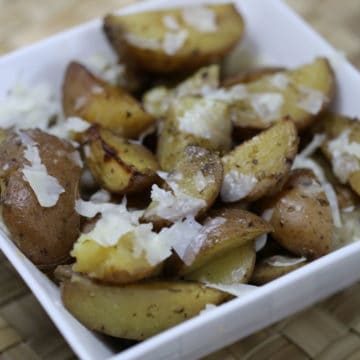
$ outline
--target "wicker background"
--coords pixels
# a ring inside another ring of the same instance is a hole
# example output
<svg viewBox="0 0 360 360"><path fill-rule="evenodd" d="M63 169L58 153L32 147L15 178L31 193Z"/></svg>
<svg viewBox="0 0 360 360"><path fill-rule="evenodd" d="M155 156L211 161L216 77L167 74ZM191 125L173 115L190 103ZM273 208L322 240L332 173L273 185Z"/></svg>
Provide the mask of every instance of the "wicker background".
<svg viewBox="0 0 360 360"><path fill-rule="evenodd" d="M302 312L211 355L207 359L215 360L219 359L230 360L237 359L260 360L264 359L287 360L317 359L322 360L360 360L360 283ZM72 352L28 289L2 254L0 252L0 360L16 359L57 359L62 360L76 358ZM30 43L135 1L133 0L63 0L59 1L39 0L0 0L0 54ZM360 68L360 0L355 0L286 0L289 4L338 49L345 52L347 56L356 66Z"/></svg>

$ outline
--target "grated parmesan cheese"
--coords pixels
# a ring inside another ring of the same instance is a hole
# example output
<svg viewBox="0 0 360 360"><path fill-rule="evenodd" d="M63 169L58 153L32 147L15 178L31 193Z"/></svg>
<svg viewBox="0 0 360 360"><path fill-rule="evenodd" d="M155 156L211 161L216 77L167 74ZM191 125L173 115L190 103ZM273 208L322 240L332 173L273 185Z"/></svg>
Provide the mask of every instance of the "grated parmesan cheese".
<svg viewBox="0 0 360 360"><path fill-rule="evenodd" d="M270 256L272 257L266 259L265 261L268 265L276 267L283 267L292 266L306 261L305 257L296 258L285 256L280 255L276 255L274 256Z"/></svg>
<svg viewBox="0 0 360 360"><path fill-rule="evenodd" d="M45 165L42 163L37 145L31 138L30 136L24 133L20 133L20 137L22 141L23 145L25 145L24 155L25 159L29 161L31 166L25 164L22 170L25 179L29 184L33 191L39 203L43 207L52 207L57 203L61 193L65 192L65 189L61 186L56 178L48 174Z"/></svg>
<svg viewBox="0 0 360 360"><path fill-rule="evenodd" d="M345 129L339 136L328 143L327 147L332 156L331 160L332 164L332 168L334 173L340 181L342 183L346 183L351 173L360 170L359 162L360 158L360 144L356 142L349 142L350 129Z"/></svg>
<svg viewBox="0 0 360 360"><path fill-rule="evenodd" d="M216 16L215 12L208 8L204 6L190 6L192 7L187 7L183 9L182 14L182 18L185 24L189 25L194 29L200 32L216 32L217 30Z"/></svg>
<svg viewBox="0 0 360 360"><path fill-rule="evenodd" d="M208 313L217 307L216 305L212 304L206 304L204 309L200 311L199 315L203 315Z"/></svg>
<svg viewBox="0 0 360 360"><path fill-rule="evenodd" d="M48 84L42 83L30 87L18 82L4 98L0 100L0 128L6 128L25 129L38 128L46 131L51 120L56 116L61 113L61 106L58 100Z"/></svg>
<svg viewBox="0 0 360 360"><path fill-rule="evenodd" d="M254 246L255 244L255 251L258 252L264 248L267 242L267 234L264 234L255 239Z"/></svg>
<svg viewBox="0 0 360 360"><path fill-rule="evenodd" d="M180 28L180 26L175 16L171 15L165 15L164 17L163 15L162 21L165 27L170 30L175 31L179 30Z"/></svg>
<svg viewBox="0 0 360 360"><path fill-rule="evenodd" d="M213 177L212 177L207 176L206 178L200 170L195 174L194 180L195 182L195 186L198 191L201 192L205 189L208 184L213 182L215 181Z"/></svg>
<svg viewBox="0 0 360 360"><path fill-rule="evenodd" d="M221 291L226 292L237 297L240 297L252 292L258 288L259 287L251 285L245 284L240 284L236 283L232 284L218 284L210 283L206 282L204 285L208 287L216 289Z"/></svg>
<svg viewBox="0 0 360 360"><path fill-rule="evenodd" d="M266 93L254 93L250 95L250 101L251 105L260 118L264 123L270 123L274 120L279 118L284 100L282 94L278 93L273 93L270 92Z"/></svg>
<svg viewBox="0 0 360 360"><path fill-rule="evenodd" d="M308 88L302 86L300 87L299 88L300 94L300 98L297 103L297 106L302 109L312 114L318 114L327 98L321 93L321 92L314 89Z"/></svg>
<svg viewBox="0 0 360 360"><path fill-rule="evenodd" d="M164 51L167 55L175 55L183 46L188 36L188 30L184 29L177 32L170 32L166 33L162 44L162 47Z"/></svg>
<svg viewBox="0 0 360 360"><path fill-rule="evenodd" d="M211 140L213 146L218 147L223 144L227 144L231 130L231 122L227 114L228 107L222 102L206 98L204 98L197 101L189 110L185 111L183 115L178 117L179 126L179 130L189 134L192 134L198 137Z"/></svg>
<svg viewBox="0 0 360 360"><path fill-rule="evenodd" d="M238 201L246 197L254 188L258 182L257 178L251 175L243 174L234 169L229 172L225 173L220 193L222 201L227 202L233 202Z"/></svg>
<svg viewBox="0 0 360 360"><path fill-rule="evenodd" d="M285 73L279 72L269 77L269 84L273 87L277 88L281 90L285 90L289 84L290 83L290 79Z"/></svg>
<svg viewBox="0 0 360 360"><path fill-rule="evenodd" d="M122 75L125 73L125 65L118 63L115 54L109 54L105 56L103 53L96 53L82 60L83 64L93 73L97 76L108 82L113 84L117 84ZM92 91L96 93L100 89L92 89Z"/></svg>

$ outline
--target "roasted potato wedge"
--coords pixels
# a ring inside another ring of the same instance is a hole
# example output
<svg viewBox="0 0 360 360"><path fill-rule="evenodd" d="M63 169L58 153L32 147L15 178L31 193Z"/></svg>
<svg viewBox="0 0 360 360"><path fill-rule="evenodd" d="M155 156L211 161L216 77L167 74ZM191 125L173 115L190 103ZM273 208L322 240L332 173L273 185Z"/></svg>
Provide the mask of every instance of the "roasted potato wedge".
<svg viewBox="0 0 360 360"><path fill-rule="evenodd" d="M155 119L149 114L144 111L140 103L125 91L96 77L82 65L72 61L68 66L65 75L63 86L63 108L66 116L76 116L81 118L92 124L97 124L101 126L125 137L136 138L154 123Z"/></svg>
<svg viewBox="0 0 360 360"><path fill-rule="evenodd" d="M208 229L206 232L206 237L197 251L192 255L193 259L191 263L187 265L177 256L170 257L166 262L166 269L169 274L180 275L184 275L189 274L219 258L230 251L238 248L261 235L272 231L272 227L261 218L247 211L235 208L224 208L211 211L208 218L204 221L205 227L208 223Z"/></svg>
<svg viewBox="0 0 360 360"><path fill-rule="evenodd" d="M252 275L255 264L256 255L253 241L249 241L249 242L237 248L233 249L229 252L211 261L193 272L192 272L184 276L186 280L192 280L200 282L219 284L226 284L247 283Z"/></svg>
<svg viewBox="0 0 360 360"><path fill-rule="evenodd" d="M317 58L311 63L292 70L276 72L275 74L263 76L254 81L244 84L244 95L241 99L234 101L231 107L231 115L234 126L246 129L263 129L267 128L285 117L289 116L294 122L297 128L301 130L312 124L318 114L328 106L334 94L334 77L333 72L328 62L325 58Z"/></svg>
<svg viewBox="0 0 360 360"><path fill-rule="evenodd" d="M224 173L224 179L221 191L221 199L225 202L233 202L241 200L253 201L280 190L287 178L293 161L297 153L298 141L297 131L293 122L288 120L283 120L272 127L238 146L222 158Z"/></svg>
<svg viewBox="0 0 360 360"><path fill-rule="evenodd" d="M74 209L75 201L78 197L78 189L81 169L78 163L74 147L69 143L39 130L30 130L17 133L10 130L1 131L2 137L0 144L0 178L2 213L3 220L10 234L11 238L23 253L37 266L44 269L54 267L68 259L71 248L79 233L80 227L80 217ZM29 171L34 177L25 177L24 170ZM52 178L52 183L44 174L44 169ZM40 158L40 164L37 163L36 155L37 151ZM35 162L37 171L30 172ZM43 184L39 187L32 188L38 184ZM41 163L45 168L39 169ZM58 193L59 197L51 198ZM34 179L31 183L26 179ZM32 163L27 159L33 158Z"/></svg>
<svg viewBox="0 0 360 360"><path fill-rule="evenodd" d="M123 284L134 282L157 274L161 268L161 265L151 265L143 254L139 257L134 256L133 241L133 233L129 233L121 238L116 245L104 247L91 239L88 239L86 234L82 234L78 241L75 244L71 254L76 260L73 266L73 271L85 274L91 278L100 280L108 283Z"/></svg>
<svg viewBox="0 0 360 360"><path fill-rule="evenodd" d="M155 157L150 150L139 144L133 143L110 131L99 127L93 126L87 130L83 137L84 139L84 155L85 161L93 176L102 187L113 193L121 194L134 193L145 190L158 180L156 172L159 168L158 164Z"/></svg>
<svg viewBox="0 0 360 360"><path fill-rule="evenodd" d="M256 263L254 271L251 278L251 283L255 285L263 285L280 277L290 272L307 264L307 261L305 257L297 258L286 256L275 255L271 257L263 259L258 263Z"/></svg>
<svg viewBox="0 0 360 360"><path fill-rule="evenodd" d="M219 194L223 177L223 171L221 161L218 155L207 150L196 146L187 146L180 156L174 170L166 175L166 179L162 189L156 188L152 190L152 201L144 213L143 220L150 221L158 228L167 225L172 222L180 220L189 215L196 216L200 216L206 212L212 205Z"/></svg>
<svg viewBox="0 0 360 360"><path fill-rule="evenodd" d="M110 286L94 282L82 277L75 276L70 280L63 282L61 286L61 294L64 305L79 321L89 328L109 335L127 339L142 340L152 336L198 314L205 308L206 304L218 305L232 298L233 296L215 289L205 287L198 283L184 282L171 282L159 281L131 284L124 286Z"/></svg>
<svg viewBox="0 0 360 360"><path fill-rule="evenodd" d="M314 132L319 133L324 133L326 136L326 140L321 148L326 157L331 161L333 172L341 183L348 183L355 192L360 196L360 123L357 119L353 119L348 117L331 113L325 113L319 120L314 127Z"/></svg>
<svg viewBox="0 0 360 360"><path fill-rule="evenodd" d="M242 36L244 27L242 18L233 4L226 4L194 6L190 7L138 13L120 16L112 15L106 16L104 20L104 30L110 42L121 58L124 58L138 67L149 72L166 73L196 69L220 59L226 55L238 42Z"/></svg>
<svg viewBox="0 0 360 360"><path fill-rule="evenodd" d="M231 145L231 133L232 127L231 120L228 113L228 106L223 102L210 99L204 99L193 97L184 97L174 101L171 106L165 119L158 139L157 155L161 168L166 171L173 170L185 148L189 145L196 145L214 151L225 152L229 150Z"/></svg>
<svg viewBox="0 0 360 360"><path fill-rule="evenodd" d="M258 80L263 77L267 75L271 75L281 71L285 71L285 69L281 67L258 67L260 68L249 69L251 70L246 70L241 72L236 75L227 78L226 77L222 83L223 88L228 88L234 85L241 84L245 84Z"/></svg>
<svg viewBox="0 0 360 360"><path fill-rule="evenodd" d="M304 256L311 259L325 255L332 250L333 222L331 209L324 191L312 171L307 169L298 169L292 171L289 179L280 193L276 194L273 198L265 200L266 208L273 210L269 223L275 228L271 236L290 252L299 256Z"/></svg>
<svg viewBox="0 0 360 360"><path fill-rule="evenodd" d="M194 95L200 95L205 92L218 88L219 84L220 69L218 65L214 64L209 66L201 68L194 74L180 83L175 88L168 88L164 86L159 86L151 89L144 94L143 101L144 106L147 112L158 118L165 116L172 101L176 98Z"/></svg>

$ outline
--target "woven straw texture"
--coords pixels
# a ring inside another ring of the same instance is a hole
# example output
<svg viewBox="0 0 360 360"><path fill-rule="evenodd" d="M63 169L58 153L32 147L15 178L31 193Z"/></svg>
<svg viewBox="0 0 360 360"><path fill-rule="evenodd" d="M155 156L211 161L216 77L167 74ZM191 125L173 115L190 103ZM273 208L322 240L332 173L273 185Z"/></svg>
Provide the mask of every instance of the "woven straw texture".
<svg viewBox="0 0 360 360"><path fill-rule="evenodd" d="M208 360L231 360L235 359L260 360L264 359L283 360L300 360L307 359L330 360L360 360L360 283L355 285L308 309L282 321L207 357ZM75 356L29 290L3 255L0 252L0 360L75 359ZM0 0L0 54L30 43L62 30L133 2L135 0L85 0L81 1L67 0L52 2L45 0ZM360 68L360 0L348 0L339 2L338 0L288 0L286 1L338 49L345 52L347 56L356 66Z"/></svg>

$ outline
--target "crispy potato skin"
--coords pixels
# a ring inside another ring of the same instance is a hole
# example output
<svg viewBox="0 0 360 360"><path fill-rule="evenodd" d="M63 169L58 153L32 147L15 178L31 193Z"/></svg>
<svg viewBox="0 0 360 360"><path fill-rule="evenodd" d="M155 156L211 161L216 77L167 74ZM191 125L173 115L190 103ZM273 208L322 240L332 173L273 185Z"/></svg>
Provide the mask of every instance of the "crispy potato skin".
<svg viewBox="0 0 360 360"><path fill-rule="evenodd" d="M235 208L225 208L210 211L208 219L223 218L225 221L208 232L206 240L202 244L196 255L195 259L190 265L186 265L179 257L175 256L168 258L165 265L167 273L171 275L183 275L188 274L208 264L212 261L222 256L230 251L240 247L261 235L272 231L272 227L261 218L250 212Z"/></svg>
<svg viewBox="0 0 360 360"><path fill-rule="evenodd" d="M92 174L99 184L104 188L113 193L119 194L136 193L145 190L158 180L156 172L159 168L159 166L154 155L148 149L141 145L132 143L108 130L93 126L87 130L83 137L84 139L84 155L86 163Z"/></svg>
<svg viewBox="0 0 360 360"><path fill-rule="evenodd" d="M70 157L75 150L71 144L37 130L29 130L25 132L38 144L41 161L46 167L49 175L54 176L65 190L54 207L43 207L39 204L35 194L23 176L22 169L25 164L29 164L23 155L24 148L17 134L11 131L6 131L4 138L0 145L0 168L2 212L4 222L9 230L12 240L33 263L42 268L50 268L65 261L68 257L73 244L79 235L80 219L74 208L79 190L80 169ZM8 169L4 170L4 164L8 164Z"/></svg>
<svg viewBox="0 0 360 360"><path fill-rule="evenodd" d="M330 141L340 136L344 131L349 130L349 142L360 143L360 122L356 119L340 115L334 113L326 112L319 119L312 129L313 133L324 133L326 136L326 140L322 146L321 149L325 156L331 161L333 160L333 156L328 149L328 145ZM357 170L349 174L348 182L350 186L355 192L358 195L360 195L360 170ZM357 159L359 163L360 165L360 159Z"/></svg>
<svg viewBox="0 0 360 360"><path fill-rule="evenodd" d="M202 216L214 203L220 191L221 185L223 178L223 169L220 157L216 154L208 150L195 146L187 146L181 155L173 171L174 176L179 175L180 179L175 181L180 191L195 198L204 200L207 204L195 215L198 217ZM170 223L151 211L157 206L157 202L153 201L149 205L143 216L143 220L152 222L157 229L170 224ZM197 177L200 173L206 182L201 188L198 188ZM170 191L169 185L165 182L161 187Z"/></svg>
<svg viewBox="0 0 360 360"><path fill-rule="evenodd" d="M224 180L233 171L256 178L257 181L252 190L241 200L252 201L279 191L287 179L294 159L297 153L298 143L298 138L296 128L293 122L289 120L283 120L269 129L264 131L255 137L239 145L234 149L223 157L222 160L224 171Z"/></svg>
<svg viewBox="0 0 360 360"><path fill-rule="evenodd" d="M133 138L138 136L145 130L154 123L155 119L143 110L140 103L125 91L120 88L107 83L95 76L82 65L72 61L68 66L66 70L63 86L63 108L66 116L77 116L93 124L97 124L107 129L109 129L125 137Z"/></svg>
<svg viewBox="0 0 360 360"><path fill-rule="evenodd" d="M256 263L254 270L251 277L250 283L258 286L263 285L272 281L286 274L307 264L309 262L303 262L292 265L286 266L273 266L267 263L266 258Z"/></svg>
<svg viewBox="0 0 360 360"><path fill-rule="evenodd" d="M332 247L333 222L331 209L326 196L316 179L312 171L304 169L298 169L293 171L283 190L272 198L266 200L266 208L274 208L270 223L274 228L273 238L289 251L294 254L312 259L320 257L330 252Z"/></svg>
<svg viewBox="0 0 360 360"><path fill-rule="evenodd" d="M63 282L61 286L61 294L64 305L79 321L89 328L108 335L129 339L142 340L152 336L198 314L208 304L220 304L232 298L232 296L215 289L207 288L198 283L184 282L174 282L156 281L132 284L124 286L110 286L94 282L76 275L70 280Z"/></svg>
<svg viewBox="0 0 360 360"><path fill-rule="evenodd" d="M166 117L163 123L158 139L157 154L157 158L162 169L166 171L170 171L174 169L185 148L190 145L194 145L223 154L229 150L231 146L231 133L232 127L227 105L219 101L215 101L208 103L203 99L188 96L176 100L169 109ZM186 114L193 111L194 108L206 106L203 116L207 119L210 132L209 136L204 137L181 130L181 126L180 119Z"/></svg>
<svg viewBox="0 0 360 360"><path fill-rule="evenodd" d="M285 68L279 67L258 67L260 68L256 68L244 71L234 76L227 78L223 79L222 86L226 88L239 84L245 84L258 80L263 77L267 75L271 75L281 71L285 71Z"/></svg>
<svg viewBox="0 0 360 360"><path fill-rule="evenodd" d="M202 66L215 62L225 56L236 44L242 37L244 26L242 18L232 3L206 6L216 13L217 32L201 32L184 23L181 16L181 9L172 9L118 16L112 15L107 15L104 20L104 31L110 42L121 58L127 58L129 62L146 71L158 73L170 73L181 71L194 70ZM167 54L162 46L158 48L145 48L135 44L128 39L127 34L146 40L152 39L162 40L169 31L165 26L162 19L166 15L175 16L182 29L189 31L184 44L174 55Z"/></svg>
<svg viewBox="0 0 360 360"><path fill-rule="evenodd" d="M184 279L202 282L206 281L210 283L221 284L247 283L252 275L254 268L256 255L253 241L250 241L238 248L234 249L220 257L213 260L193 272L186 275Z"/></svg>
<svg viewBox="0 0 360 360"><path fill-rule="evenodd" d="M323 58L316 58L313 62L292 70L281 71L276 73L261 77L244 85L248 93L277 93L282 94L284 100L278 117L269 122L262 119L256 113L253 108L249 99L240 100L234 103L230 110L232 114L233 124L237 127L249 131L249 129L255 129L259 130L267 128L272 124L288 116L293 120L298 130L302 130L310 126L315 120L317 115L326 109L334 96L335 88L334 73L327 59ZM304 97L300 88L312 89L320 92L324 97L321 103L321 106L315 115L303 109L297 105ZM279 73L286 75L290 82L284 89L274 87L271 83L271 79Z"/></svg>

